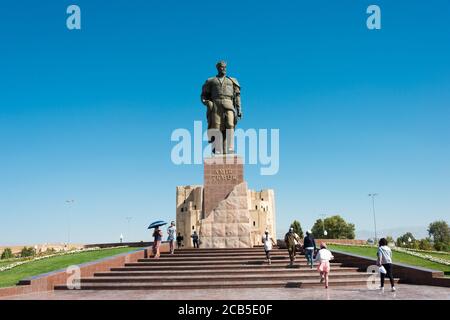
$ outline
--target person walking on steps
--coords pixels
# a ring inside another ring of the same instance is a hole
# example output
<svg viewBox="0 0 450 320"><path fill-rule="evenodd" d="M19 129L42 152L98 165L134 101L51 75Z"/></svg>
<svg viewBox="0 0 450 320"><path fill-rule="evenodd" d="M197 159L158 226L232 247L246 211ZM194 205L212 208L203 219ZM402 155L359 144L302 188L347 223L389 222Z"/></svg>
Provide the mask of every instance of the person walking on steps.
<svg viewBox="0 0 450 320"><path fill-rule="evenodd" d="M176 237L177 245L177 249L180 249L181 248L183 244L182 243L184 239L184 238L179 231L177 238Z"/></svg>
<svg viewBox="0 0 450 320"><path fill-rule="evenodd" d="M199 237L196 231L195 230L191 236L192 240L193 240L193 244L194 248L199 248Z"/></svg>
<svg viewBox="0 0 450 320"><path fill-rule="evenodd" d="M293 227L290 227L289 231L290 232L286 233L284 241L285 241L289 254L290 262L290 266L293 266L294 260L295 262L296 249L296 245L300 242L300 238L294 231Z"/></svg>
<svg viewBox="0 0 450 320"><path fill-rule="evenodd" d="M167 230L168 235L168 239L170 247L170 254L174 254L174 246L176 231L175 223L176 222L172 221L170 226Z"/></svg>
<svg viewBox="0 0 450 320"><path fill-rule="evenodd" d="M272 245L276 245L275 241L274 240L270 235L268 230L265 230L265 234L262 237L262 243L264 244L264 248L268 264L271 264L270 253L270 252L272 249Z"/></svg>
<svg viewBox="0 0 450 320"><path fill-rule="evenodd" d="M316 245L315 240L310 230L306 230L306 237L304 238L304 242L303 246L305 251L305 255L307 260L307 264L310 265L311 270L313 267L313 257L316 250Z"/></svg>
<svg viewBox="0 0 450 320"><path fill-rule="evenodd" d="M324 282L325 280L325 287L327 290L329 282L330 264L330 260L331 260L335 259L331 252L327 249L327 247L325 243L321 243L320 245L320 249L318 252L314 261L318 261L319 263L317 270L320 272L320 283Z"/></svg>
<svg viewBox="0 0 450 320"><path fill-rule="evenodd" d="M158 259L160 256L160 247L163 235L163 234L160 228L158 227L156 227L153 234L154 239L153 244L152 250L154 257L154 258Z"/></svg>
<svg viewBox="0 0 450 320"><path fill-rule="evenodd" d="M380 288L383 293L384 291L384 281L386 276L390 279L391 287L391 291L394 292L396 291L394 280L392 272L392 252L387 244L387 240L384 238L379 239L379 247L377 253L377 264L380 268Z"/></svg>

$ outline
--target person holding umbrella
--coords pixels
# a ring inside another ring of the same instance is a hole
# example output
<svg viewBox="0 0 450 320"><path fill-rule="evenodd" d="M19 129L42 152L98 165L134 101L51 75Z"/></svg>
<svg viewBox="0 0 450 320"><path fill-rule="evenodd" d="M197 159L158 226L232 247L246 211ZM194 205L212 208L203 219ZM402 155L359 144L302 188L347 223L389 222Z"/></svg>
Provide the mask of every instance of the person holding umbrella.
<svg viewBox="0 0 450 320"><path fill-rule="evenodd" d="M153 235L154 239L152 251L153 251L154 258L158 259L160 256L160 247L162 239L163 233L162 235L162 230L157 226L154 231Z"/></svg>
<svg viewBox="0 0 450 320"><path fill-rule="evenodd" d="M148 229L155 228L155 229L152 236L154 237L153 245L152 247L152 251L154 256L157 260L160 256L160 247L163 235L162 231L159 227L164 225L168 223L167 222L161 221L156 221L149 226Z"/></svg>

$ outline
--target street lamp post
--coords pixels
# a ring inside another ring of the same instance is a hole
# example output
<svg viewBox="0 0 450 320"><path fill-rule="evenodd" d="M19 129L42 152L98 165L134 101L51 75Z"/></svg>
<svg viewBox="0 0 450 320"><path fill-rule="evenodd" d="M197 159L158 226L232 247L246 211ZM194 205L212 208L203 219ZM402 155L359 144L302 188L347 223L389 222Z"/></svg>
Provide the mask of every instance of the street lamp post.
<svg viewBox="0 0 450 320"><path fill-rule="evenodd" d="M327 236L327 230L326 232L324 222L326 215L327 214L322 214L320 215L322 218L323 234L325 236Z"/></svg>
<svg viewBox="0 0 450 320"><path fill-rule="evenodd" d="M70 242L71 220L71 208L74 202L73 198L72 200L68 200L64 201L68 204L69 209L68 210L68 230L67 245L69 249Z"/></svg>
<svg viewBox="0 0 450 320"><path fill-rule="evenodd" d="M374 199L376 195L377 196L379 195L376 193L372 193L367 195L370 197L372 197L372 207L373 211L374 227L375 235L374 242L376 245L377 239L377 233L376 222L375 207L375 203Z"/></svg>

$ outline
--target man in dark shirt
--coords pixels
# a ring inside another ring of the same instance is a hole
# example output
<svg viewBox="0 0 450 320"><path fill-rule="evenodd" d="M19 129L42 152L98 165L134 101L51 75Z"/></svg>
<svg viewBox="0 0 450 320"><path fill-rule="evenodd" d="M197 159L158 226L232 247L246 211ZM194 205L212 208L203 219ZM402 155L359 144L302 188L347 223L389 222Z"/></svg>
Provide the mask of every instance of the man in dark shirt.
<svg viewBox="0 0 450 320"><path fill-rule="evenodd" d="M178 233L178 236L176 238L177 243L177 247L179 250L182 246L182 243L184 239L184 237L180 234L182 233Z"/></svg>
<svg viewBox="0 0 450 320"><path fill-rule="evenodd" d="M306 232L306 237L304 238L304 242L303 247L304 245L305 255L307 260L307 264L310 265L311 269L313 268L313 257L314 253L316 250L316 245L315 240L310 230L309 230L307 231Z"/></svg>
<svg viewBox="0 0 450 320"><path fill-rule="evenodd" d="M191 236L193 241L194 248L199 248L199 237L196 231L195 230Z"/></svg>

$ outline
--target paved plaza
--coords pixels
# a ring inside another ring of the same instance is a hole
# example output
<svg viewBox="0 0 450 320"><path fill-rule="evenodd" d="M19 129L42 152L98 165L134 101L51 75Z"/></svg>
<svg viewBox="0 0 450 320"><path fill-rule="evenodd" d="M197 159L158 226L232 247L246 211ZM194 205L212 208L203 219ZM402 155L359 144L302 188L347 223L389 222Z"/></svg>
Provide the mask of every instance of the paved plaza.
<svg viewBox="0 0 450 320"><path fill-rule="evenodd" d="M202 289L180 290L157 290L153 291L139 290L122 290L110 291L106 290L98 291L83 290L67 291L55 291L17 296L0 298L1 299L28 300L414 300L418 299L423 300L450 300L450 288L413 285L399 284L395 293L391 292L388 286L383 294L378 290L372 290L365 288L351 288L347 287L326 289L322 288L306 289L291 288L231 289Z"/></svg>

